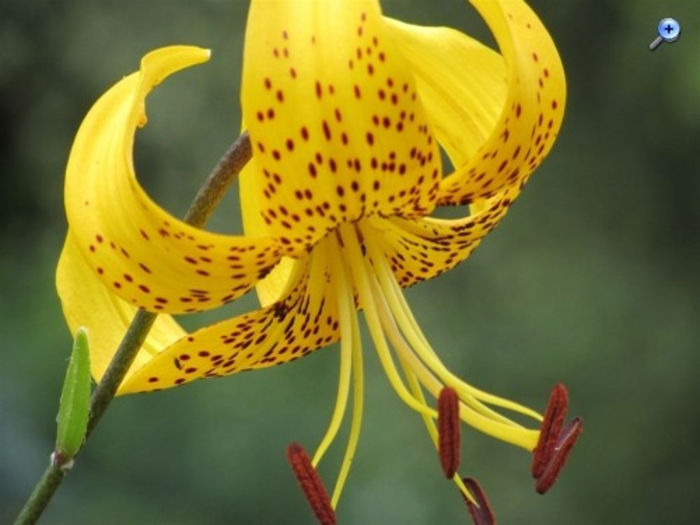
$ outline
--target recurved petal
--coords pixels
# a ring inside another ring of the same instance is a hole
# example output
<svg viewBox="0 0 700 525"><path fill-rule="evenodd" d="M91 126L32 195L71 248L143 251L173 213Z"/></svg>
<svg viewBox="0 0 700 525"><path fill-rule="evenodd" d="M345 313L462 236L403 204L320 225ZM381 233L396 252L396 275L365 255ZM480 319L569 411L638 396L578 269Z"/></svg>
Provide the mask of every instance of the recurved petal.
<svg viewBox="0 0 700 525"><path fill-rule="evenodd" d="M446 29L420 28L394 23L388 24L413 68L418 80L419 93L427 108L439 139L455 162L457 171L441 180L439 204L460 204L494 196L501 188L520 185L540 163L552 146L562 121L566 95L564 71L554 43L542 23L524 2L517 0L471 0L494 33L505 62L505 68L493 54L467 37Z"/></svg>
<svg viewBox="0 0 700 525"><path fill-rule="evenodd" d="M81 326L88 327L90 334L90 359L92 376L99 381L123 337L137 309L112 293L93 273L88 262L69 230L59 261L57 271L57 287L65 318L72 334ZM166 347L187 334L170 315L159 315L133 365L127 375L127 379L140 367Z"/></svg>
<svg viewBox="0 0 700 525"><path fill-rule="evenodd" d="M90 110L76 136L68 163L65 187L65 201L68 220L75 242L86 261L86 266L113 292L128 302L152 311L178 313L208 309L229 301L248 291L279 259L277 244L273 239L221 235L197 229L173 217L152 201L138 183L134 172L132 151L136 129L146 123L145 97L160 82L175 71L207 60L210 52L195 47L173 46L151 52L143 58L140 71L124 78L103 95Z"/></svg>
<svg viewBox="0 0 700 525"><path fill-rule="evenodd" d="M292 361L337 340L339 336L337 315L333 290L326 279L328 267L325 251L317 248L313 254L296 263L288 290L280 300L262 309L206 327L176 341L139 369L120 388L118 393L123 394L155 390L180 385L201 378L222 376L248 370L263 368Z"/></svg>
<svg viewBox="0 0 700 525"><path fill-rule="evenodd" d="M405 219L396 217L384 219L372 219L372 226L382 234L378 237L397 280L402 287L407 287L424 280L437 276L454 267L467 258L480 243L483 238L497 225L507 212L508 208L519 192L519 187L504 190L490 199L479 200L480 207L470 215L461 219L439 219L435 218Z"/></svg>
<svg viewBox="0 0 700 525"><path fill-rule="evenodd" d="M340 223L379 213L387 215L418 216L431 212L436 200L441 169L438 149L429 127L410 69L387 34L377 0L344 0L274 1L254 0L251 4L246 33L242 89L242 105L262 183L258 188L262 219L270 231L279 239L290 254L299 254Z"/></svg>
<svg viewBox="0 0 700 525"><path fill-rule="evenodd" d="M458 169L468 162L489 137L504 106L508 88L506 66L502 56L478 41L456 30L445 27L430 27L407 24L396 20L385 18L387 29L396 46L410 65L416 80L416 86L439 142L448 155L453 165Z"/></svg>

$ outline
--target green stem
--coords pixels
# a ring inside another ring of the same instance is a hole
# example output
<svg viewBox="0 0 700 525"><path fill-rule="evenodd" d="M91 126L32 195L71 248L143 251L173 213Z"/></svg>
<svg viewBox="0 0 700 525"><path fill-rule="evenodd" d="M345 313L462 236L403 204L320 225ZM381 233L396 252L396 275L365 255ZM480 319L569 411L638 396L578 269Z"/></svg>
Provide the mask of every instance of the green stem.
<svg viewBox="0 0 700 525"><path fill-rule="evenodd" d="M135 315L105 373L92 394L87 432L87 437L92 432L113 399L118 388L125 376L147 336L158 314L139 309ZM251 157L251 147L248 135L245 131L229 148L209 175L194 199L184 218L185 222L197 227L203 226L209 219L230 185ZM28 525L36 523L64 478L67 471L62 469L52 460L30 495L15 521L15 525Z"/></svg>
<svg viewBox="0 0 700 525"><path fill-rule="evenodd" d="M65 475L66 471L62 470L51 461L49 465L38 482L15 521L15 525L20 524L31 524L36 523L42 513Z"/></svg>

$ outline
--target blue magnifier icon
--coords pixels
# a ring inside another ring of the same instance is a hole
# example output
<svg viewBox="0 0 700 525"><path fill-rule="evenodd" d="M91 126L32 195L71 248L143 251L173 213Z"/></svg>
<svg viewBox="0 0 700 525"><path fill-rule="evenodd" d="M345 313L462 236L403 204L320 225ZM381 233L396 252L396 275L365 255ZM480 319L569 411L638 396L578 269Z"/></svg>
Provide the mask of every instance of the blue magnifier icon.
<svg viewBox="0 0 700 525"><path fill-rule="evenodd" d="M664 42L671 43L676 41L680 38L681 30L679 22L673 18L663 18L659 23L657 27L658 36L653 40L649 46L649 50L655 50L658 46Z"/></svg>

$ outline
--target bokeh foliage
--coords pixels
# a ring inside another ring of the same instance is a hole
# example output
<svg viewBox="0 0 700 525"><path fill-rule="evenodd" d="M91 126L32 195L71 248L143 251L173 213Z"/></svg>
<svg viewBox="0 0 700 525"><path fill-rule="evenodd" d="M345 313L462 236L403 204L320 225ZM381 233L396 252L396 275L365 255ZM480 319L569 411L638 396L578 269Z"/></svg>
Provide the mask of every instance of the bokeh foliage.
<svg viewBox="0 0 700 525"><path fill-rule="evenodd" d="M559 484L544 499L532 491L528 455L467 430L464 440L464 467L483 482L503 523L697 523L696 492L700 479L698 399L700 218L697 150L700 137L700 33L700 5L695 2L638 0L532 0L558 44L568 73L570 96L564 128L555 149L503 223L469 261L448 274L408 292L423 327L452 369L483 387L541 407L553 382L565 381L573 394L573 411L586 417L584 436ZM53 443L58 396L71 343L54 290L53 274L66 226L62 206L62 173L74 132L91 103L110 84L137 67L139 56L149 49L171 43L193 43L213 48L213 61L168 81L149 101L150 125L138 135L136 156L142 182L173 212L182 213L202 179L239 130L238 87L246 3L242 0L62 1L34 0L0 5L0 214L0 351L0 521L9 522L43 469ZM324 431L335 395L338 353L332 347L291 365L153 394L119 399L112 407L46 514L46 524L132 523L309 523L309 514L284 460L284 444L295 439L312 449ZM453 487L444 480L420 420L396 399L367 345L367 415L357 458L339 511L345 523L464 523L466 511ZM387 13L412 22L453 25L490 39L474 11L457 0L395 0L383 2ZM648 52L656 21L672 15L688 28L679 42ZM214 229L238 232L237 196L231 195L215 217ZM186 321L190 326L255 306L251 295L224 311ZM334 477L343 446L336 446L320 468L327 480Z"/></svg>

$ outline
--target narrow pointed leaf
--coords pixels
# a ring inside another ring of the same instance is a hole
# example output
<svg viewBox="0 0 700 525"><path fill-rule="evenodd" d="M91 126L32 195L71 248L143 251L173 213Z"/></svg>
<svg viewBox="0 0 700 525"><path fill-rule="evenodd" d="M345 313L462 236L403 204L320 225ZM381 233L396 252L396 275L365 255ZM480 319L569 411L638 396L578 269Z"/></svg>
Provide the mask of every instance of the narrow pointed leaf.
<svg viewBox="0 0 700 525"><path fill-rule="evenodd" d="M87 332L83 327L76 332L71 356L65 378L60 400L59 411L57 418L58 427L57 431L56 448L57 453L64 459L70 459L78 452L85 436L88 418L91 387L90 370L89 347Z"/></svg>

